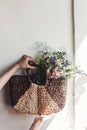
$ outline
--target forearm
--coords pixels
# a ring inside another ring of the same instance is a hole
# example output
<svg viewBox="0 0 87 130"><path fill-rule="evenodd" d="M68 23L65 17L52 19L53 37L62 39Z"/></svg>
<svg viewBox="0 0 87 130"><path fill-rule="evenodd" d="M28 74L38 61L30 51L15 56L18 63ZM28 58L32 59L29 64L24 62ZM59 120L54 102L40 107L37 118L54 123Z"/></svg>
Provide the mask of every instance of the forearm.
<svg viewBox="0 0 87 130"><path fill-rule="evenodd" d="M29 61L34 62L33 58L29 56L25 55L17 62L17 63L6 72L1 76L0 77L0 89L2 89L7 82L13 74L13 73L19 69L25 69L26 68L31 69L35 69L35 67L34 67L30 65L29 66Z"/></svg>
<svg viewBox="0 0 87 130"><path fill-rule="evenodd" d="M17 71L19 67L18 66L17 64L12 67L6 72L2 75L0 77L0 90L4 87L7 82L13 74L13 73Z"/></svg>

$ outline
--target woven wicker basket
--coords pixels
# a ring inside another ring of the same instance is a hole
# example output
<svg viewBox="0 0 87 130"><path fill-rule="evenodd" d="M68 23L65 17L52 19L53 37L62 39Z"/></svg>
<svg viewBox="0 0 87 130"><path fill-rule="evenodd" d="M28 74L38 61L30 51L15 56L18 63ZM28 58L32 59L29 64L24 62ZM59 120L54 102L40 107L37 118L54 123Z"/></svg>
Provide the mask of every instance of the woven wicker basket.
<svg viewBox="0 0 87 130"><path fill-rule="evenodd" d="M28 77L18 76L13 76L10 80L10 94L12 106L16 111L22 113L37 114L42 115L46 115L58 112L64 108L66 100L67 92L67 80L63 80L59 78L60 79L47 79L45 85L39 85L29 82L30 81L26 78Z"/></svg>

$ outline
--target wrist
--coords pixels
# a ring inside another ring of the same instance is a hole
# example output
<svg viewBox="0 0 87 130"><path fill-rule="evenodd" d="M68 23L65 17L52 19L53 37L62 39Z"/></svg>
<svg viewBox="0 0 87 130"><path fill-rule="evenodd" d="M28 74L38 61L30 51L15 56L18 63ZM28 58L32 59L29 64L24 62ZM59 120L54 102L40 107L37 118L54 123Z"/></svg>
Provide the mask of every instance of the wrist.
<svg viewBox="0 0 87 130"><path fill-rule="evenodd" d="M20 70L20 65L18 63L14 65L14 68L16 72L19 68Z"/></svg>

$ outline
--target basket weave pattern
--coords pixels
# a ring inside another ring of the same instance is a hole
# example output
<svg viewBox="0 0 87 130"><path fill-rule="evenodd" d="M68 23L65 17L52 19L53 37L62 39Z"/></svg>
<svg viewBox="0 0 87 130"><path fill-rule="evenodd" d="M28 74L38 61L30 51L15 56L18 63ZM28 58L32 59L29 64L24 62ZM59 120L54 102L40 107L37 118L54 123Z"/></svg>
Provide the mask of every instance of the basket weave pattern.
<svg viewBox="0 0 87 130"><path fill-rule="evenodd" d="M12 99L15 95L16 101L17 102L12 104L14 104L13 106L16 110L17 111L21 113L28 113L33 114L46 115L58 112L63 109L64 105L65 106L67 91L67 81L65 80L58 79L54 79L52 80L47 80L45 85L44 86L42 85L38 85L31 83L31 85L27 87L27 88L24 93L21 94L20 97L17 97L16 93L11 97ZM13 93L14 93L15 87L13 86L12 85L13 89ZM24 89L20 90L22 91L23 90L24 92ZM20 88L20 86L18 87Z"/></svg>

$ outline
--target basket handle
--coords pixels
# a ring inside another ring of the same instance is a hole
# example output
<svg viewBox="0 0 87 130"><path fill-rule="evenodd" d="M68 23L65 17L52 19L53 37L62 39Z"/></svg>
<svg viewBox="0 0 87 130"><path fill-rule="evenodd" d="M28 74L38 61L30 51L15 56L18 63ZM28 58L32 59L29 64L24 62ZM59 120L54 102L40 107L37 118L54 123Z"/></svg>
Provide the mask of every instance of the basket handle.
<svg viewBox="0 0 87 130"><path fill-rule="evenodd" d="M32 82L30 78L29 70L30 71L32 70L30 69L26 69L26 74L30 82ZM28 64L35 67L39 67L39 65L31 61L29 61Z"/></svg>
<svg viewBox="0 0 87 130"><path fill-rule="evenodd" d="M26 74L28 78L30 81L31 82L35 83L39 85L45 85L46 81L46 69L41 65L39 65L35 64L36 68L36 72L34 69L34 71L30 69L26 69Z"/></svg>

